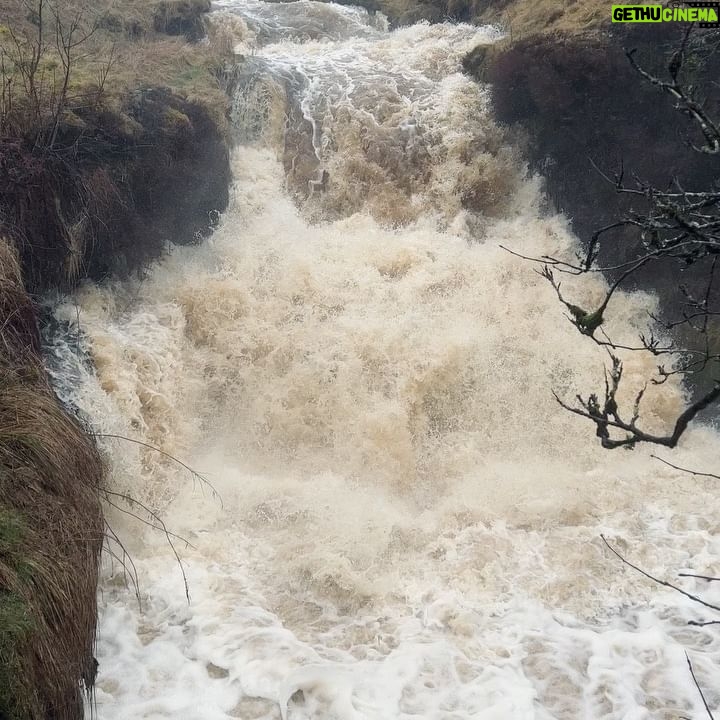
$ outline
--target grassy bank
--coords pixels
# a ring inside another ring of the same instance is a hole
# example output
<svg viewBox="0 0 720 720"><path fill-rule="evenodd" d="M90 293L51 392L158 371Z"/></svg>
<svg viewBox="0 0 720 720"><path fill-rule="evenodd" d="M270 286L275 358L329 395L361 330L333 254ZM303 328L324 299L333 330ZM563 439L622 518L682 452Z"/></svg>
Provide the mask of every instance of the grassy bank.
<svg viewBox="0 0 720 720"><path fill-rule="evenodd" d="M339 4L359 5L371 12L379 11L386 15L392 27L408 25L423 21L434 23L448 21L499 25L506 29L511 37L516 38L540 32L568 32L595 31L610 15L610 5L599 0L576 0L566 3L559 3L552 0L340 0Z"/></svg>
<svg viewBox="0 0 720 720"><path fill-rule="evenodd" d="M39 0L32 14L20 2L4 9L14 24L0 28L0 81L3 87L0 108L0 231L17 247L25 279L32 291L55 287L68 288L80 279L133 272L158 255L168 242L193 242L210 230L214 214L227 205L229 170L225 96L218 80L229 46L216 36L200 45L187 40L204 34L207 3L191 0L164 0L146 5L130 1L102 8L102 3L56 11Z"/></svg>
<svg viewBox="0 0 720 720"><path fill-rule="evenodd" d="M17 254L7 241L0 239L0 316L3 320L0 350L0 716L9 720L31 718L82 718L82 688L91 689L95 673L93 652L96 618L96 581L104 527L97 489L102 477L102 463L94 445L77 422L65 413L49 386L40 353L40 340L33 303L23 286Z"/></svg>
<svg viewBox="0 0 720 720"><path fill-rule="evenodd" d="M0 719L5 720L79 720L83 715L82 690L91 691L96 673L94 654L98 565L104 530L99 494L104 469L93 440L60 405L51 388L42 362L36 297L50 288L69 290L82 280L137 274L170 243L195 243L208 233L228 201L229 169L226 97L218 78L233 43L207 21L208 0L172 0L50 4L41 0L31 7L17 0L0 0L0 407Z"/></svg>

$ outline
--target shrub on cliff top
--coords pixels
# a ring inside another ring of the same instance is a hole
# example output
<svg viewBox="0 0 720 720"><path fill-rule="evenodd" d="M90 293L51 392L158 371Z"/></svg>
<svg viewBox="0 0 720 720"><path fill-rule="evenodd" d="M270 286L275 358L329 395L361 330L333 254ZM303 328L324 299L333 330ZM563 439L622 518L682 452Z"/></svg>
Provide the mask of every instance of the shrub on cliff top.
<svg viewBox="0 0 720 720"><path fill-rule="evenodd" d="M153 26L156 31L172 35L181 35L191 41L198 40L205 36L205 27L202 16L209 11L211 6L210 0L161 0L153 9Z"/></svg>

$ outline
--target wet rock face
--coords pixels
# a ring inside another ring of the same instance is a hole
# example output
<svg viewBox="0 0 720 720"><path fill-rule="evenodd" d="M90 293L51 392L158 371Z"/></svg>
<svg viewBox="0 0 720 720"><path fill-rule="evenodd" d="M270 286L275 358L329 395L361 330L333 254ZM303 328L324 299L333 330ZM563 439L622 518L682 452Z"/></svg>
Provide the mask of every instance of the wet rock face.
<svg viewBox="0 0 720 720"><path fill-rule="evenodd" d="M225 209L228 202L230 177L228 147L222 132L204 105L191 102L162 89L154 89L138 94L127 113L142 129L133 149L134 158L128 183L138 214L163 241L184 244L195 242L208 234L217 218L217 214Z"/></svg>
<svg viewBox="0 0 720 720"><path fill-rule="evenodd" d="M380 0L340 0L336 3L340 5L357 6L367 9L369 12L373 12L384 9Z"/></svg>
<svg viewBox="0 0 720 720"><path fill-rule="evenodd" d="M432 23L449 20L480 24L489 10L496 15L500 13L509 4L509 0L430 0L430 1L415 3L407 1L405 10L396 17L391 13L391 19L393 23L401 26L413 24L422 20Z"/></svg>
<svg viewBox="0 0 720 720"><path fill-rule="evenodd" d="M401 13L397 19L393 18L393 24L399 26L409 26L421 21L426 21L432 23L442 22L445 16L443 8L438 5L428 4L418 4L417 6L411 7Z"/></svg>

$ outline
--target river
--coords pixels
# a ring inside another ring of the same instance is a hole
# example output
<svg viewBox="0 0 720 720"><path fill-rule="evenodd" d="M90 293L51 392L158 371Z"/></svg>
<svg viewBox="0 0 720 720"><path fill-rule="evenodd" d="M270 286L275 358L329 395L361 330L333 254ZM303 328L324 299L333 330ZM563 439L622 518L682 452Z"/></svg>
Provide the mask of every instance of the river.
<svg viewBox="0 0 720 720"><path fill-rule="evenodd" d="M459 72L464 52L500 36L494 27L422 24L393 31L361 9L304 1L280 5L247 0L223 0L215 5L243 55L233 76L234 182L231 204L209 241L173 250L140 281L86 286L56 306L56 317L74 327L58 354L72 383L58 381L60 392L100 434L125 436L159 448L199 471L214 489L163 454L124 439L100 438L111 468L109 500L147 520L145 509L122 498L129 496L163 517L181 559L188 586L164 534L108 505L107 521L135 565L140 603L123 567L123 548L109 540L101 582L96 709L98 719L469 720L633 720L705 716L702 702L686 666L686 650L711 701L716 703L720 643L714 627L688 627L687 620L714 619L680 595L654 585L627 568L602 545L601 532L629 559L665 579L685 570L720 575L720 497L714 480L680 473L651 458L653 452L693 469L712 469L718 441L713 429L694 426L671 456L656 448L602 451L591 426L560 409L551 396L601 390L606 354L567 323L553 290L528 264L503 249L570 256L580 247L565 218L544 212L540 179L529 177L508 133L491 122L491 93ZM632 292L613 299L611 333L629 341L645 326L654 297ZM682 388L648 387L642 414L648 427L663 428L683 402ZM593 276L563 286L573 302L589 305L603 295L603 278ZM627 357L625 399L633 397L654 366L648 358ZM720 601L714 585L686 579L682 587Z"/></svg>

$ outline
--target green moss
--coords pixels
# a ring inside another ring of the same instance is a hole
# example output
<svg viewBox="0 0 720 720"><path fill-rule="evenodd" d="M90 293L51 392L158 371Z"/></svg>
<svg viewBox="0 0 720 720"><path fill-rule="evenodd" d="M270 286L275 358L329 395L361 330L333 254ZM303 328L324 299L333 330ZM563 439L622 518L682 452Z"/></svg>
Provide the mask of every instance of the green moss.
<svg viewBox="0 0 720 720"><path fill-rule="evenodd" d="M23 535L23 525L21 516L16 512L4 506L0 506L0 561L7 563L8 558L14 558L20 547Z"/></svg>
<svg viewBox="0 0 720 720"><path fill-rule="evenodd" d="M11 720L20 720L26 717L33 702L24 702L28 691L23 686L21 659L22 648L26 639L32 630L32 621L31 612L25 601L17 594L5 588L0 588L0 718ZM23 521L20 515L6 507L0 505L0 579L12 574L19 578L29 571L21 556L24 533Z"/></svg>
<svg viewBox="0 0 720 720"><path fill-rule="evenodd" d="M32 698L28 698L28 688L23 686L21 655L21 648L32 629L32 620L29 610L23 600L13 593L0 592L0 718L7 720L25 720L30 714L30 709L33 705Z"/></svg>
<svg viewBox="0 0 720 720"><path fill-rule="evenodd" d="M193 86L201 80L208 76L208 68L201 65L189 65L178 72L176 76L176 84L180 89L184 89L189 86Z"/></svg>
<svg viewBox="0 0 720 720"><path fill-rule="evenodd" d="M8 657L13 654L17 641L25 637L32 628L32 621L30 612L25 602L17 594L6 592L0 592L0 657Z"/></svg>

